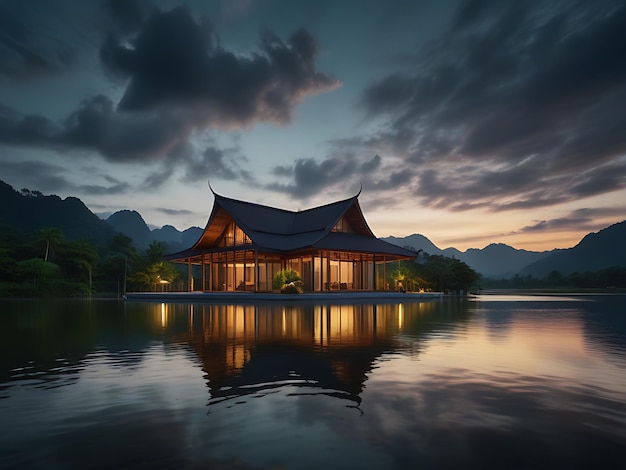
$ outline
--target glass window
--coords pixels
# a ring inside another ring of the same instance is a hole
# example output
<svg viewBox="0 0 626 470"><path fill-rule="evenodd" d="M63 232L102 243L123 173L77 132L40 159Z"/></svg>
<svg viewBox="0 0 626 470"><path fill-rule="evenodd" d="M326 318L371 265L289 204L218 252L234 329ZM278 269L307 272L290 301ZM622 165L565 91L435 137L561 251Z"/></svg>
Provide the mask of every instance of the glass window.
<svg viewBox="0 0 626 470"><path fill-rule="evenodd" d="M333 228L332 231L337 232L349 233L353 233L352 227L350 225L348 221L343 218L341 218Z"/></svg>

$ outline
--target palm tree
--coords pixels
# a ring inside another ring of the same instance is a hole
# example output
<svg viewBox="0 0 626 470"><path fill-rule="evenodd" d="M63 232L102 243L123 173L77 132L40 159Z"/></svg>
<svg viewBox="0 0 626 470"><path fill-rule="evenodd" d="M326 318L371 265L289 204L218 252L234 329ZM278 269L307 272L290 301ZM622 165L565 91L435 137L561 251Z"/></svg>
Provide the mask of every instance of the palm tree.
<svg viewBox="0 0 626 470"><path fill-rule="evenodd" d="M88 284L91 289L92 285L92 276L93 268L99 256L94 247L88 241L82 240L66 243L63 247L63 263L69 276L81 282L85 280L84 274Z"/></svg>
<svg viewBox="0 0 626 470"><path fill-rule="evenodd" d="M146 250L146 254L148 262L148 264L152 264L161 261L165 253L165 249L162 243L158 241L153 241Z"/></svg>
<svg viewBox="0 0 626 470"><path fill-rule="evenodd" d="M44 261L48 261L50 249L51 248L55 249L63 242L64 238L63 232L57 227L47 227L45 228L39 229L36 233L38 243L45 242L45 250Z"/></svg>

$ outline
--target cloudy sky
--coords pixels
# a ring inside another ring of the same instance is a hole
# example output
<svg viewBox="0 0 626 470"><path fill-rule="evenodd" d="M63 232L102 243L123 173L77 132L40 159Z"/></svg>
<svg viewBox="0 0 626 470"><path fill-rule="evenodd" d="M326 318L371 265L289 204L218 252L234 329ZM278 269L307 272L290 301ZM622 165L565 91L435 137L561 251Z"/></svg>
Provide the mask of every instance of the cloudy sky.
<svg viewBox="0 0 626 470"><path fill-rule="evenodd" d="M64 197L77 195L93 212L105 215L121 209L137 209L151 226L173 225L179 229L206 223L213 201L207 182L220 194L295 211L349 197L363 188L359 201L376 236L423 234L440 247L481 248L494 241L533 250L571 247L584 235L626 218L626 5L623 1L418 1L148 0L0 0L0 178L18 190L24 187Z"/></svg>

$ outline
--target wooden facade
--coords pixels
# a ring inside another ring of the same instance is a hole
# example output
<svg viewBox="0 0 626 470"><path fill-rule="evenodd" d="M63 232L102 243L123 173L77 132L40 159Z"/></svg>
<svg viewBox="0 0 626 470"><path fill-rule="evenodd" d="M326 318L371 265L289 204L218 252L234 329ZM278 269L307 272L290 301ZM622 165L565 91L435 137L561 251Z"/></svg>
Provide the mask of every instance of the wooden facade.
<svg viewBox="0 0 626 470"><path fill-rule="evenodd" d="M351 290L385 290L389 288L385 283L387 263L416 257L416 253L385 242L375 237L364 218L358 202L358 194L351 198L304 211L294 212L228 198L214 193L215 200L211 214L201 237L191 248L166 256L171 262L187 264L188 291L235 291L268 292L273 290L272 281L275 274L282 269L294 269L302 278L304 291L315 292Z"/></svg>

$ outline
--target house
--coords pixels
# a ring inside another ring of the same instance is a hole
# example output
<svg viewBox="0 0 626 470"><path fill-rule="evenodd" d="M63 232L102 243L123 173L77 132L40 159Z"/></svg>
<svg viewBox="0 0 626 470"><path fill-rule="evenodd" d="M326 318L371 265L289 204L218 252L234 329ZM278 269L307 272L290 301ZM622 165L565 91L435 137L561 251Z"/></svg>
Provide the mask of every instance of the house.
<svg viewBox="0 0 626 470"><path fill-rule="evenodd" d="M373 234L364 217L358 201L359 193L348 199L296 212L233 199L217 194L212 190L214 197L213 208L203 233L191 248L165 256L171 262L188 264L188 291L238 291L268 292L273 290L272 281L275 274L284 269L294 269L302 278L304 291L315 292L351 290L387 290L386 275L388 263L414 258L417 253L380 240Z"/></svg>

